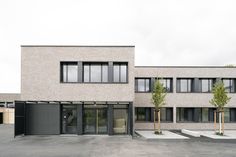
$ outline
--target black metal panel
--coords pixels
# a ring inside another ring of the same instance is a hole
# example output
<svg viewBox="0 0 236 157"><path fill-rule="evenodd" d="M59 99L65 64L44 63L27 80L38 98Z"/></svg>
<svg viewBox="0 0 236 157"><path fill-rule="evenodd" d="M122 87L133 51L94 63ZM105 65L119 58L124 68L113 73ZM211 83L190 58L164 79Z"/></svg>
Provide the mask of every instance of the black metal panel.
<svg viewBox="0 0 236 157"><path fill-rule="evenodd" d="M109 135L113 135L114 134L113 131L113 105L108 105L108 133Z"/></svg>
<svg viewBox="0 0 236 157"><path fill-rule="evenodd" d="M151 91L155 90L154 89L155 82L155 78L153 76L151 79Z"/></svg>
<svg viewBox="0 0 236 157"><path fill-rule="evenodd" d="M199 78L194 78L194 86L193 91L196 92L200 92L201 91L200 88L200 82Z"/></svg>
<svg viewBox="0 0 236 157"><path fill-rule="evenodd" d="M134 130L133 129L133 103L131 103L133 102L129 103L128 114L129 118L128 119L128 125L129 123L128 128L128 134L133 135Z"/></svg>
<svg viewBox="0 0 236 157"><path fill-rule="evenodd" d="M43 135L60 134L60 105L58 104L43 104L39 103L41 104L26 104L26 130L25 134L28 135Z"/></svg>
<svg viewBox="0 0 236 157"><path fill-rule="evenodd" d="M15 102L15 117L14 132L14 136L20 135L24 135L25 133L25 102Z"/></svg>
<svg viewBox="0 0 236 157"><path fill-rule="evenodd" d="M77 131L78 135L82 135L83 133L83 105L81 104L79 105L77 105Z"/></svg>
<svg viewBox="0 0 236 157"><path fill-rule="evenodd" d="M113 82L113 62L108 62L108 82L111 82L109 83Z"/></svg>
<svg viewBox="0 0 236 157"><path fill-rule="evenodd" d="M78 64L78 82L81 83L83 82L83 65L81 61L79 61Z"/></svg>

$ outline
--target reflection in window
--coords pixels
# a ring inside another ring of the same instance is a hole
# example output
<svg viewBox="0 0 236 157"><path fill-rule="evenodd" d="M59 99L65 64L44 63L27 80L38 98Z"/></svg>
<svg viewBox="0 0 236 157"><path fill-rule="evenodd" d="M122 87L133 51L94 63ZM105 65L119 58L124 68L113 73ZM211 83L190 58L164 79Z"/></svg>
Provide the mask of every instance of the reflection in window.
<svg viewBox="0 0 236 157"><path fill-rule="evenodd" d="M127 76L128 72L128 68L127 63L114 63L113 68L113 82L128 82L128 78Z"/></svg>
<svg viewBox="0 0 236 157"><path fill-rule="evenodd" d="M113 130L114 134L127 134L127 118L128 120L127 114L128 116L127 111L127 109L122 109L114 108L113 113L114 119L113 124L114 122Z"/></svg>
<svg viewBox="0 0 236 157"><path fill-rule="evenodd" d="M231 93L235 93L236 91L235 89L236 87L235 88L236 84L235 85L236 80L235 82L236 79L223 79L223 81L226 91L227 92Z"/></svg>
<svg viewBox="0 0 236 157"><path fill-rule="evenodd" d="M83 81L86 82L108 82L108 64L106 63L84 63L83 68Z"/></svg>
<svg viewBox="0 0 236 157"><path fill-rule="evenodd" d="M61 63L62 71L62 75L61 79L62 77L61 81L64 82L78 82L78 67L77 62L63 62Z"/></svg>
<svg viewBox="0 0 236 157"><path fill-rule="evenodd" d="M136 86L135 84L136 90L136 92L150 92L150 79L143 79L139 78L135 80Z"/></svg>
<svg viewBox="0 0 236 157"><path fill-rule="evenodd" d="M135 110L135 117L136 115L135 120L138 121L151 121L151 108L145 107L136 107Z"/></svg>
<svg viewBox="0 0 236 157"><path fill-rule="evenodd" d="M172 79L170 78L163 78L159 79L161 83L162 83L164 88L165 88L166 92L172 92Z"/></svg>

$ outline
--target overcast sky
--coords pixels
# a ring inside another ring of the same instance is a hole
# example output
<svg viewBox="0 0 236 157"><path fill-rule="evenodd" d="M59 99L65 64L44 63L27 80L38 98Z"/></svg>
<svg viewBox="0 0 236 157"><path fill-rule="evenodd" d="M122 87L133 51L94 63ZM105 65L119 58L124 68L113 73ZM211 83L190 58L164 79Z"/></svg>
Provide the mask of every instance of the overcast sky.
<svg viewBox="0 0 236 157"><path fill-rule="evenodd" d="M217 65L236 64L236 0L228 0L170 0L116 0L63 0L0 0L0 92L20 92L20 45L28 44L85 45L135 45L136 57L136 65Z"/></svg>

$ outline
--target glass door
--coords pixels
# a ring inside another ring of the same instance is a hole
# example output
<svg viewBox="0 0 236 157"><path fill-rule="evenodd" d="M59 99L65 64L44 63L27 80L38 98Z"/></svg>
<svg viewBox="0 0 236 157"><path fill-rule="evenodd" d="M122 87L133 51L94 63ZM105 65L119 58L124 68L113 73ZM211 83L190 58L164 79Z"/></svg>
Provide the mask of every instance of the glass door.
<svg viewBox="0 0 236 157"><path fill-rule="evenodd" d="M62 105L62 133L65 134L76 134L77 132L77 109L76 105Z"/></svg>
<svg viewBox="0 0 236 157"><path fill-rule="evenodd" d="M84 134L107 134L107 109L105 108L85 108L84 111L84 117L83 115L84 123Z"/></svg>
<svg viewBox="0 0 236 157"><path fill-rule="evenodd" d="M83 126L84 130L84 133L87 134L95 134L96 132L96 110L92 109L84 109L84 118L83 116L84 122L84 128Z"/></svg>

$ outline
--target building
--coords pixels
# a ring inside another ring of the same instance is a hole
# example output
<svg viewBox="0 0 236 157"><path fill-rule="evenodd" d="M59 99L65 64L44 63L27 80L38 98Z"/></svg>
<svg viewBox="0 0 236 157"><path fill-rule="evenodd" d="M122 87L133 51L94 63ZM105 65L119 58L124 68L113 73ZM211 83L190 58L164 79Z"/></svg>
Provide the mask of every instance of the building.
<svg viewBox="0 0 236 157"><path fill-rule="evenodd" d="M19 100L20 98L20 94L14 93L10 93L6 94L0 94L0 124L14 124L14 102L15 100Z"/></svg>
<svg viewBox="0 0 236 157"><path fill-rule="evenodd" d="M21 94L20 99L15 101L15 135L31 135L70 134L106 134L110 135L123 134L133 135L134 129L153 129L153 111L154 107L151 102L151 93L155 79L162 78L163 84L168 92L166 101L166 105L162 109L161 115L162 129L180 129L184 128L197 129L213 129L213 113L215 108L208 103L212 96L211 91L213 83L218 80L223 80L226 88L232 98L228 105L225 114L225 129L236 129L236 67L179 67L175 66L169 67L162 66L156 67L134 65L134 46L40 46L26 45L21 47Z"/></svg>

